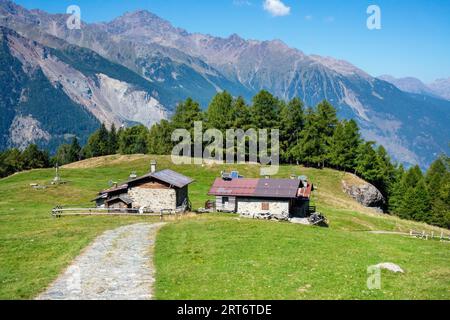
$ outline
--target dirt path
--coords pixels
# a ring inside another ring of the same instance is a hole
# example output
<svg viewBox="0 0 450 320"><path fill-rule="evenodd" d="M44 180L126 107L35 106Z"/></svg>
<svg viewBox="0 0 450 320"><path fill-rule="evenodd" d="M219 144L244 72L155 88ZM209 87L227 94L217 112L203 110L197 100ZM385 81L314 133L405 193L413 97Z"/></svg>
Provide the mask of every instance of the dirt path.
<svg viewBox="0 0 450 320"><path fill-rule="evenodd" d="M154 270L152 262L152 251L157 231L163 224L159 223L156 224L135 224L108 231L98 237L44 293L36 298L42 300L145 300L152 299L152 286L154 282Z"/></svg>

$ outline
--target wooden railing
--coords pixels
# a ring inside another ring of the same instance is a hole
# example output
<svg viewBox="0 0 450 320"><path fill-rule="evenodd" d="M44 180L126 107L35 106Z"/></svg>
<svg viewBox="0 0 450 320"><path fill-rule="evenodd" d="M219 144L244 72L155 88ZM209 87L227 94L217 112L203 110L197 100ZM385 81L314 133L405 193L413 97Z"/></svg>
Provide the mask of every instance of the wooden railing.
<svg viewBox="0 0 450 320"><path fill-rule="evenodd" d="M123 208L67 208L60 206L56 206L58 207L53 208L51 212L52 216L58 218L65 216L137 216L158 217L162 220L164 216L175 216L185 213L176 211L178 210L164 209L159 212L154 212L137 209Z"/></svg>

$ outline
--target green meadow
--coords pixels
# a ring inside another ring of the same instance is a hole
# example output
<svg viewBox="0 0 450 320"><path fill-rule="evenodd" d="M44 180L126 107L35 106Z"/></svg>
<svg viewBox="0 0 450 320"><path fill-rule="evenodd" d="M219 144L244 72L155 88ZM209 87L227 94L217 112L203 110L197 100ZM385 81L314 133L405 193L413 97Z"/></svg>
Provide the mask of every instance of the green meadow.
<svg viewBox="0 0 450 320"><path fill-rule="evenodd" d="M324 228L242 219L235 215L207 214L169 222L160 231L155 248L156 280L156 298L161 299L450 299L450 243L421 240L399 235L373 234L368 231L394 231L407 232L411 229L439 233L443 230L426 225L378 214L359 205L342 192L341 179L354 179L341 172L326 169L321 170L292 166L281 166L278 177L288 177L292 174L307 175L316 187L313 203L330 220L329 228ZM142 175L148 171L151 158L158 160L158 169L170 168L195 179L189 190L194 209L203 207L210 186L221 170L237 169L245 177L259 177L259 167L255 165L215 166L173 165L169 157L137 156L122 156L118 155L87 160L61 168L62 178L69 182L65 185L49 186L55 171L51 169L23 172L0 180L0 299L31 299L44 290L94 238L106 230L133 223L154 220L143 217L74 217L52 218L50 212L55 205L74 206L93 206L90 202L98 191L108 187L108 181L124 181L133 170ZM404 275L382 271L382 290L367 290L367 267L382 262L394 262L405 270ZM46 189L34 189L29 186L33 183L48 185Z"/></svg>

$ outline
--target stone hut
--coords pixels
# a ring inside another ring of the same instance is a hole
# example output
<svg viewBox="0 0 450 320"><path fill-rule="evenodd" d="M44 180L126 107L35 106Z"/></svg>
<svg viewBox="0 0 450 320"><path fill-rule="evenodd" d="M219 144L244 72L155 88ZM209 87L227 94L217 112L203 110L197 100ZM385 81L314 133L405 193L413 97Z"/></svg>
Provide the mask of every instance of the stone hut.
<svg viewBox="0 0 450 320"><path fill-rule="evenodd" d="M310 211L310 198L313 186L306 181L299 179L252 179L225 177L216 179L208 194L215 197L215 206L217 211L222 212L230 212L248 215L264 213L281 214L289 213L290 217L304 217L309 215Z"/></svg>
<svg viewBox="0 0 450 320"><path fill-rule="evenodd" d="M168 169L160 171L156 171L156 163L152 162L150 173L140 177L130 180L125 183L100 192L95 201L98 207L118 209L130 208L139 209L144 209L151 212L159 212L162 210L169 210L173 211L187 208L189 204L188 187L193 181L192 179L176 172Z"/></svg>

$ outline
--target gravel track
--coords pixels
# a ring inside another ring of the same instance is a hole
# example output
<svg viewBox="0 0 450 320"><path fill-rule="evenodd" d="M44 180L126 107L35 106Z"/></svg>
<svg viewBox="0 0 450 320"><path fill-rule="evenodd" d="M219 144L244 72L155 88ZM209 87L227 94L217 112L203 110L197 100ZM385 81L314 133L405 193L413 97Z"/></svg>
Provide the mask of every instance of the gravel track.
<svg viewBox="0 0 450 320"><path fill-rule="evenodd" d="M40 300L148 300L153 298L152 287L154 281L154 269L152 261L153 254L152 250L158 230L164 223L146 224L141 223L126 226L106 232L100 236L79 256L75 260L55 282L43 293L36 298Z"/></svg>

